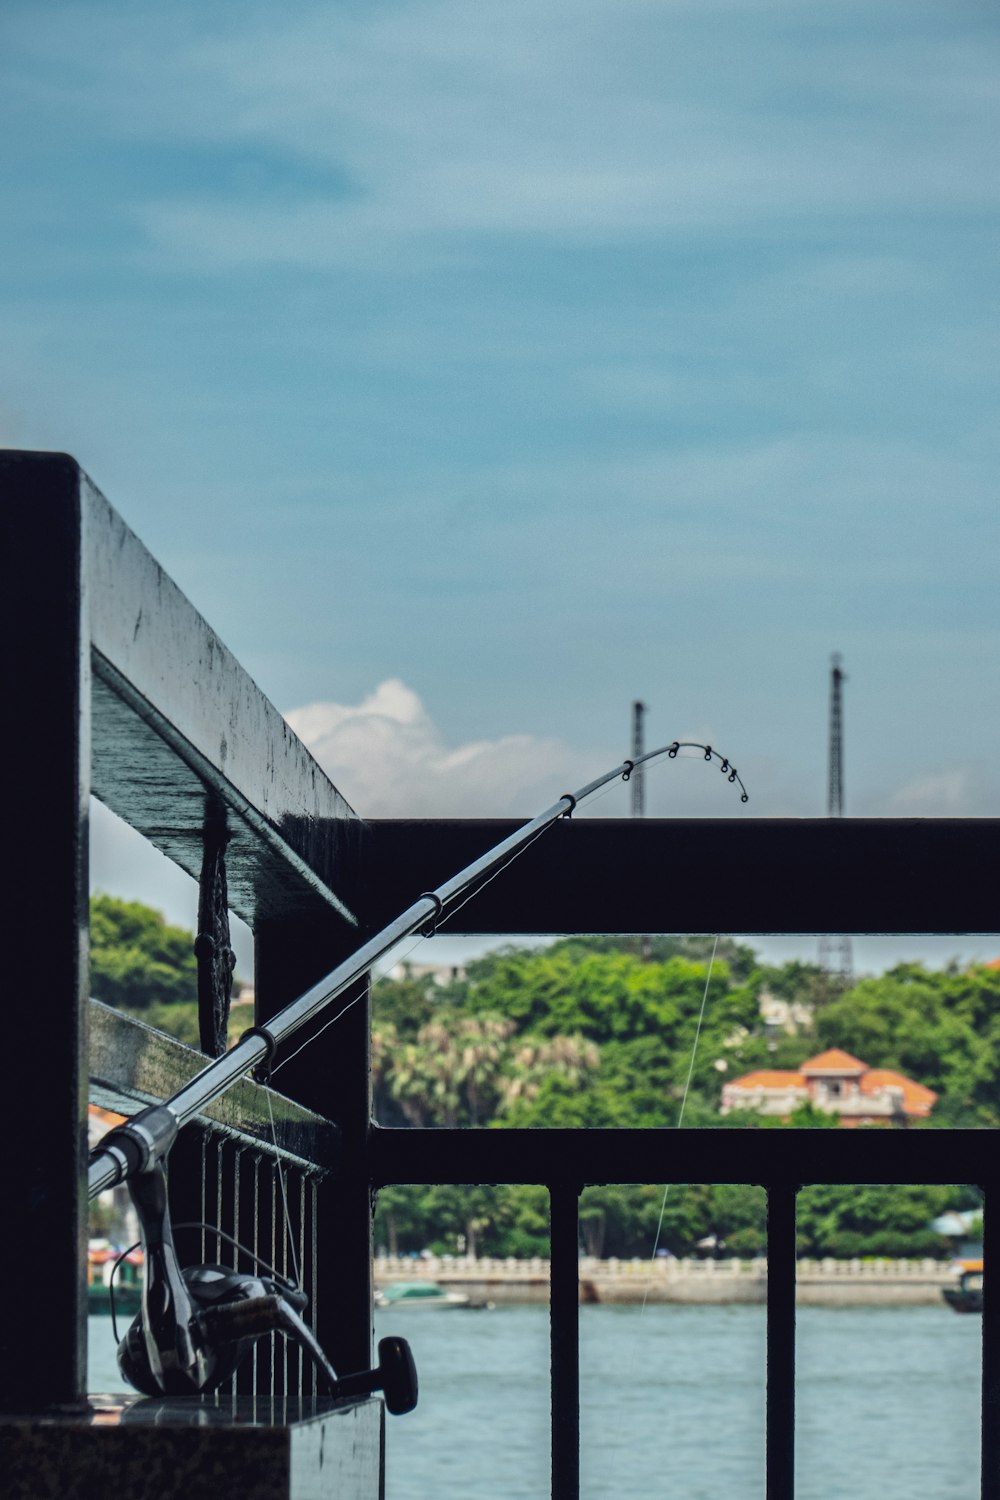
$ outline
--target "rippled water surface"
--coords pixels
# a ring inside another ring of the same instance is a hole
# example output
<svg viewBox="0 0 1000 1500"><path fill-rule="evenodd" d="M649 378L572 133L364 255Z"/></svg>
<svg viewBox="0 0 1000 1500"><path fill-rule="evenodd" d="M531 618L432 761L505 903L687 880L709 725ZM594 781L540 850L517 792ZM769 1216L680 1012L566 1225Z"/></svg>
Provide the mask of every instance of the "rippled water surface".
<svg viewBox="0 0 1000 1500"><path fill-rule="evenodd" d="M657 1500L753 1500L764 1495L765 1313L754 1307L676 1307L622 1308L587 1306L581 1309L582 1413L582 1495L588 1500L649 1495ZM978 1500L980 1319L957 1316L942 1308L800 1309L798 1323L797 1500ZM421 1384L421 1402L414 1414L387 1420L388 1500L545 1500L549 1491L548 1313L544 1306L479 1312L405 1309L377 1313L376 1335L403 1333L414 1347ZM91 1319L91 1389L119 1389L108 1319Z"/></svg>

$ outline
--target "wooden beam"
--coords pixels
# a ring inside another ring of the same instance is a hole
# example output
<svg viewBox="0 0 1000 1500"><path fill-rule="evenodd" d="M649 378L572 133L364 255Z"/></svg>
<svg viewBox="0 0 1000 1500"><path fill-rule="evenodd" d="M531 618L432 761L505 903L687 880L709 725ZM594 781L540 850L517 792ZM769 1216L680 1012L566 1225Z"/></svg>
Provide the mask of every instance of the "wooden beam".
<svg viewBox="0 0 1000 1500"><path fill-rule="evenodd" d="M263 693L72 458L59 454L0 451L0 499L4 513L4 583L11 626L7 654L26 678L22 691L7 702L33 726L58 691L74 714L78 708L35 645L47 634L61 629L63 657L71 650L70 626L76 622L87 659L87 699L80 704L83 753L91 753L90 791L196 879L200 872L207 802L224 807L231 841L227 850L229 906L249 923L285 915L322 917L349 931L356 926L347 896L359 819ZM50 561L49 535L55 545L72 547L73 620L61 618L45 570ZM40 728L31 728L29 749L18 753L42 774L48 765Z"/></svg>
<svg viewBox="0 0 1000 1500"><path fill-rule="evenodd" d="M914 1129L826 1130L731 1128L681 1130L657 1129L394 1129L375 1126L370 1135L371 1177L375 1188L390 1184L537 1183L570 1187L600 1183L755 1183L760 1184L861 1183L983 1183L991 1179L996 1134L992 1131Z"/></svg>
<svg viewBox="0 0 1000 1500"><path fill-rule="evenodd" d="M579 815L555 825L438 930L469 934L650 933L727 933L738 934L853 933L934 934L992 933L1000 930L1000 819L591 819ZM518 820L441 820L371 820L364 827L356 905L365 926L377 927L519 826Z"/></svg>

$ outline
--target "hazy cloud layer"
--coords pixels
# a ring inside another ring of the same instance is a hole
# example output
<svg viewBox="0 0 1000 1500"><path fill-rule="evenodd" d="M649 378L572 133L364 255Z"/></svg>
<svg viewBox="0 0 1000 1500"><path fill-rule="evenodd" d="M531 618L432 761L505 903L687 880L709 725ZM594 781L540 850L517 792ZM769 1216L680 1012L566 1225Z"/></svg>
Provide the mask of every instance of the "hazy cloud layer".
<svg viewBox="0 0 1000 1500"><path fill-rule="evenodd" d="M325 701L286 712L285 718L361 816L529 816L567 788L588 776L584 757L561 742L517 733L450 746L427 712L417 694L398 679L389 679L355 707Z"/></svg>
<svg viewBox="0 0 1000 1500"><path fill-rule="evenodd" d="M631 751L625 734L618 745L571 746L563 741L514 732L495 739L450 744L415 692L398 679L390 679L354 707L326 701L291 710L284 716L330 777L362 816L533 816L566 791L573 791L619 765ZM738 789L719 774L719 761L707 765L700 751L685 749L675 761L663 756L646 766L646 809L651 816L718 817L801 815L816 812L807 786L780 758L738 757L735 746L725 746L751 790L751 803L741 804ZM617 780L581 804L580 816L623 817L631 814L631 787ZM674 738L708 745L716 738L709 724L677 728ZM658 742L646 741L647 752L659 748Z"/></svg>
<svg viewBox="0 0 1000 1500"><path fill-rule="evenodd" d="M209 194L152 198L141 218L154 243L206 266L277 262L319 267L413 254L452 257L455 237L527 236L598 243L746 228L771 237L802 221L922 209L929 198L956 208L980 202L976 131L990 84L988 64L962 34L945 44L912 6L886 3L879 24L857 27L858 7L844 3L818 17L795 5L584 4L563 0L471 8L454 0L381 9L300 5L279 19L256 13L175 58L178 77L213 103L208 138L270 144L301 164L291 183L271 192L266 177ZM907 130L906 120L920 114L923 129Z"/></svg>
<svg viewBox="0 0 1000 1500"><path fill-rule="evenodd" d="M819 9L773 0L692 4L685 0L535 0L477 7L451 0L382 6L293 3L284 7L204 5L172 8L170 18L95 1L48 7L45 30L37 30L14 10L8 41L24 55L10 108L29 107L36 77L57 88L68 117L102 99L94 129L106 139L184 149L203 165L202 183L171 188L172 170L148 186L129 184L134 223L159 250L199 269L278 263L311 267L362 265L415 254L462 259L455 237L521 237L601 243L744 228L771 239L808 220L813 234L830 219L942 208L975 209L981 201L981 112L995 100L992 61L970 13L943 34L932 6L884 0L877 12L850 0Z"/></svg>
<svg viewBox="0 0 1000 1500"><path fill-rule="evenodd" d="M897 817L995 817L1000 806L1000 786L995 772L990 772L986 765L967 762L907 780L889 795L886 815Z"/></svg>

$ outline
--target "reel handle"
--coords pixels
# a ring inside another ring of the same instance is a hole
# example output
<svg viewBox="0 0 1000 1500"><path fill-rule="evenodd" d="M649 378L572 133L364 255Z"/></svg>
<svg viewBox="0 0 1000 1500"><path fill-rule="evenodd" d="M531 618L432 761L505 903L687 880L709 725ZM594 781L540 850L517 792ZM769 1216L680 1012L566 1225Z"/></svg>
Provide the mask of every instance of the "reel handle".
<svg viewBox="0 0 1000 1500"><path fill-rule="evenodd" d="M331 1393L337 1397L368 1395L382 1389L388 1411L394 1415L408 1412L416 1408L418 1397L418 1379L411 1349L406 1339L395 1336L381 1338L378 1345L379 1363L374 1369L345 1375L338 1379Z"/></svg>

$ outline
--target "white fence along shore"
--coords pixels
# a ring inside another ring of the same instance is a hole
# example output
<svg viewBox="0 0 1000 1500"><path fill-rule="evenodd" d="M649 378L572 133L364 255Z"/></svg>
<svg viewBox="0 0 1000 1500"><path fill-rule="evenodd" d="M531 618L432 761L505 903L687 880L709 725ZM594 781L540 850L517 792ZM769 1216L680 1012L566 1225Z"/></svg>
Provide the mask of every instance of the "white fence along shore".
<svg viewBox="0 0 1000 1500"><path fill-rule="evenodd" d="M689 1304L766 1303L767 1261L762 1258L620 1260L580 1257L580 1302ZM941 1291L956 1280L947 1262L930 1259L912 1260L878 1259L824 1260L800 1259L797 1266L797 1300L800 1305L944 1305ZM517 1259L446 1257L378 1257L374 1264L376 1286L407 1280L433 1280L451 1290L466 1292L473 1303L514 1304L546 1302L549 1291L550 1262L545 1258Z"/></svg>

